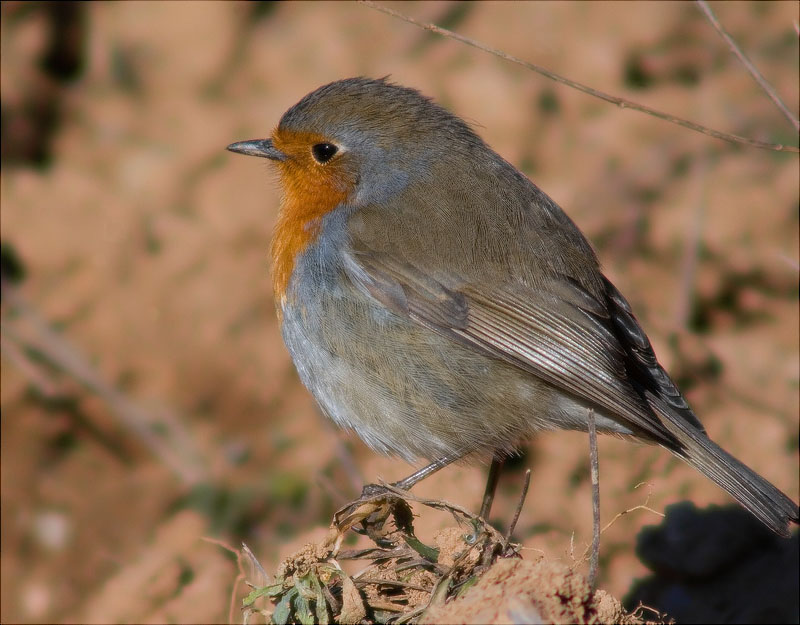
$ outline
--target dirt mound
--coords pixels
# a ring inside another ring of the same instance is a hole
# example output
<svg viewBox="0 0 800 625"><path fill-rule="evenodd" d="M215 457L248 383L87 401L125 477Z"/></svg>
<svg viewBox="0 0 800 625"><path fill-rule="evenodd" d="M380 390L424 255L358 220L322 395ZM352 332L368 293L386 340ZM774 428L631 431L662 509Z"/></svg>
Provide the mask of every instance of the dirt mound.
<svg viewBox="0 0 800 625"><path fill-rule="evenodd" d="M292 622L383 623L390 619L395 623L417 622L422 623L644 623L638 615L626 612L619 601L604 591L593 591L585 577L573 568L541 558L536 562L521 560L520 548L480 518L445 501L416 499L410 493L392 490L353 502L336 513L329 535L319 543L308 544L281 563L272 583L255 588L244 601L248 613L259 612L270 622L281 624ZM411 503L451 513L459 525L438 530L429 546L414 533ZM374 546L352 550L339 550L350 530L368 537ZM349 575L341 563L346 560L367 560L369 565ZM250 569L264 572L256 560Z"/></svg>

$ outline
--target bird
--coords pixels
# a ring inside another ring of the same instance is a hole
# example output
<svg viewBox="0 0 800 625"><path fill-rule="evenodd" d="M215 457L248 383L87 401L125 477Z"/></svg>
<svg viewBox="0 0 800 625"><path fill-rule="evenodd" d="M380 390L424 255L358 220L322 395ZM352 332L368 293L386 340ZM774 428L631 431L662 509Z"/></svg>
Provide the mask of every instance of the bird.
<svg viewBox="0 0 800 625"><path fill-rule="evenodd" d="M567 214L528 178L489 147L467 123L416 90L382 79L359 77L333 81L310 92L284 114L269 138L235 142L227 150L274 161L284 191L271 245L273 291L282 335L301 380L334 423L355 433L373 450L414 463L424 459L431 463L396 484L404 489L453 462L490 457L496 464L538 432L552 430L587 431L591 413L598 432L661 446L712 480L774 532L784 537L798 521L798 506L787 495L713 442L656 355L627 300L603 273L593 248Z"/></svg>

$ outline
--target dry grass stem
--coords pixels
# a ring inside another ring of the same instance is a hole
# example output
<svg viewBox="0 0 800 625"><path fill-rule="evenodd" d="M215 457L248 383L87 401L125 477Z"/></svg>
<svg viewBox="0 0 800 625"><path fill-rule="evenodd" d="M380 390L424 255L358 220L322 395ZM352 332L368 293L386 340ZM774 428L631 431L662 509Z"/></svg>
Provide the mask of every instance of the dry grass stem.
<svg viewBox="0 0 800 625"><path fill-rule="evenodd" d="M555 81L592 96L616 105L621 108L635 110L706 135L725 141L768 150L794 152L800 152L797 147L760 141L722 132L621 97L615 96L572 80L533 63L515 57L500 50L431 23L424 23L402 13L368 0L358 0L371 8L407 22L421 28L476 48L508 61L522 66Z"/></svg>

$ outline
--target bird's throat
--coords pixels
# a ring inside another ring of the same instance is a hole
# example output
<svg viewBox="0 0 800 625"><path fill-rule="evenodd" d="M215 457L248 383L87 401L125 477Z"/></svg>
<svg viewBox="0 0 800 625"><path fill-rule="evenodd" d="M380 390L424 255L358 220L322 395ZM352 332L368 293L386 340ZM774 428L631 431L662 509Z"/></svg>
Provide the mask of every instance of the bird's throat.
<svg viewBox="0 0 800 625"><path fill-rule="evenodd" d="M323 217L344 203L348 195L349 185L343 183L341 176L337 176L333 168L329 170L312 164L307 165L290 161L280 164L281 178L284 193L279 216L275 229L271 247L271 254L273 265L273 286L278 314L280 318L287 302L289 284L298 259L319 236Z"/></svg>

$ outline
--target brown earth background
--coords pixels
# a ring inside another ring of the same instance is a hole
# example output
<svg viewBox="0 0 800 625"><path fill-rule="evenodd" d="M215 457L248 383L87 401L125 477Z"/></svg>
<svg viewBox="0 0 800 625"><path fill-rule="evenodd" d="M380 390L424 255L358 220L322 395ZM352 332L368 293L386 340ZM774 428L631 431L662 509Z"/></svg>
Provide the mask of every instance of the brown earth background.
<svg viewBox="0 0 800 625"><path fill-rule="evenodd" d="M517 165L565 209L593 242L610 278L627 295L663 363L682 387L713 439L798 500L798 155L734 146L586 96L500 59L355 4L93 3L58 11L48 4L7 2L2 4L2 241L20 257L27 275L3 302L2 429L2 622L226 621L237 568L229 553L200 537L214 537L236 547L244 539L268 571L304 543L323 536L334 508L355 495L360 481L403 478L412 468L400 461L376 457L356 439L329 426L299 382L282 343L273 309L267 249L280 197L267 164L224 152L232 141L267 136L287 107L321 84L353 75L384 76L419 89L467 120L504 158ZM499 3L391 3L399 11L446 26L576 80L724 131L797 146L797 135L692 3ZM533 469L531 490L516 535L528 551L571 565L592 539L586 436L554 432L531 442L524 462L504 476L493 514L500 526L512 516L525 466ZM661 450L601 438L602 520L642 504L656 511L687 498L700 506L730 501L715 486ZM721 21L796 113L798 98L798 4L794 2L713 3ZM643 508L620 517L602 537L600 586L621 597L647 570L633 555L636 532L660 518ZM436 496L477 510L483 487L483 467L457 466L442 472L415 488L419 496ZM47 349L81 358L102 380L90 388L49 364ZM416 525L429 534L451 520L425 514Z"/></svg>

